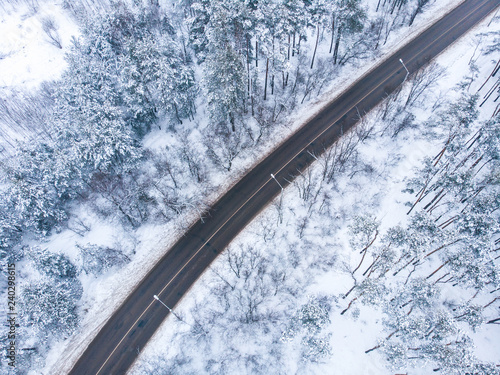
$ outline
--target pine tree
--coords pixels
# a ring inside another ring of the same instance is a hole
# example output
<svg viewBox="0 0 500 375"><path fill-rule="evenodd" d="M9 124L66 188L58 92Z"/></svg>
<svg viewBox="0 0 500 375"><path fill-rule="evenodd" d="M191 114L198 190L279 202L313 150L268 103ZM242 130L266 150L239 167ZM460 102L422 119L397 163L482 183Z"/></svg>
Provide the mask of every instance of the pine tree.
<svg viewBox="0 0 500 375"><path fill-rule="evenodd" d="M345 62L341 54L339 55L341 40L348 38L354 34L358 33L363 29L366 18L366 13L361 7L360 0L337 0L335 3L334 11L336 23L336 34L335 45L333 55L334 64Z"/></svg>
<svg viewBox="0 0 500 375"><path fill-rule="evenodd" d="M87 244L86 246L78 246L82 260L83 265L82 267L85 273L94 275L96 277L101 274L106 272L113 267L120 267L131 261L128 257L120 251L112 248L99 246L91 244Z"/></svg>
<svg viewBox="0 0 500 375"><path fill-rule="evenodd" d="M50 252L46 249L43 249L36 247L25 251L27 258L31 260L39 271L43 274L56 280L63 279L72 279L76 278L78 271L75 265L70 261L68 257L63 254Z"/></svg>
<svg viewBox="0 0 500 375"><path fill-rule="evenodd" d="M224 7L220 6L213 6L210 23L207 32L209 41L207 61L205 63L205 74L204 85L207 92L207 103L211 125L215 128L227 127L235 131L237 121L242 111L246 99L245 94L245 71L242 59L234 45L234 41L230 33L230 19Z"/></svg>
<svg viewBox="0 0 500 375"><path fill-rule="evenodd" d="M21 289L19 300L22 321L26 324L33 327L46 342L52 335L57 335L58 338L70 335L77 327L79 323L79 319L77 313L77 302L80 298L82 294L82 287L79 281L75 279L56 282L52 281L42 281L31 282Z"/></svg>

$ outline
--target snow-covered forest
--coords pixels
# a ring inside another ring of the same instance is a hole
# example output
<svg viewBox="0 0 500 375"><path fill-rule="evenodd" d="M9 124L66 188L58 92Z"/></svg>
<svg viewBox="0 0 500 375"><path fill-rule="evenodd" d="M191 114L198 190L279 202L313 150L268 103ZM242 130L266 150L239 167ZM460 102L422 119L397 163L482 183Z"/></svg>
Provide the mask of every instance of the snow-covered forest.
<svg viewBox="0 0 500 375"><path fill-rule="evenodd" d="M60 358L74 359L74 343L93 332L134 285L132 280L122 289L120 279L143 275L166 248L235 180L296 127L305 117L298 115L344 84L347 76L376 61L429 14L446 11L431 0L136 1L125 2L99 1L3 0L0 6L6 17L21 14L21 20L34 20L48 48L65 58L59 74L35 85L3 83L0 104L1 167L0 224L0 255L4 272L9 264L16 263L19 319L16 373L51 373L65 364ZM363 355L384 374L387 366L401 372L416 368L447 374L498 374L500 342L483 331L496 328L500 318L498 209L499 205L499 21L489 20L467 57L466 68L455 72L447 92L439 84L447 75L447 66L434 64L408 78L408 83L376 109L293 183L282 199L266 210L226 251L180 306L178 315L168 319L168 337L177 345L145 355L133 371L138 374L235 373L322 373L335 362L344 374L360 373L354 358L338 356L339 323L345 327L370 326L366 339L351 338ZM401 167L410 151L402 145L409 142L427 150L410 169ZM16 51L0 49L0 65L16 56ZM474 351L486 342L494 356ZM99 315L109 294L113 298L107 313ZM61 33L61 27L74 30L73 36ZM12 371L3 360L1 373Z"/></svg>
<svg viewBox="0 0 500 375"><path fill-rule="evenodd" d="M393 95L318 160L317 164L297 179L281 200L265 211L229 248L170 320L133 370L133 374L238 373L321 373L498 374L499 332L498 245L498 181L499 121L497 103L491 97L498 58L491 58L499 41L497 33L479 35L473 42L482 49L460 54L460 48L442 59L462 58L462 79L450 77L445 68L434 63L412 77L409 85Z"/></svg>

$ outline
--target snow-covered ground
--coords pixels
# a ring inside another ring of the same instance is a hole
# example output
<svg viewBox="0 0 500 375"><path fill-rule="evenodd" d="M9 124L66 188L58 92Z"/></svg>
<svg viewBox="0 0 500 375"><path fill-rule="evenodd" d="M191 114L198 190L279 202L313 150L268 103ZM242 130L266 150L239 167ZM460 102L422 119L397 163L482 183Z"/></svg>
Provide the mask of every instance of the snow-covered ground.
<svg viewBox="0 0 500 375"><path fill-rule="evenodd" d="M423 157L436 155L442 146L442 139L429 137L422 133L422 128L406 131L397 138L382 133L386 123L374 123L377 136L359 146L360 159L357 164L370 166L375 170L371 174L359 173L354 176L346 172L337 183L338 189L332 192L332 201L338 201L331 210L337 214L328 225L313 220L308 222L305 237L309 242L308 247L311 251L326 246L335 247L333 253L338 257L337 266L329 272L318 271L310 284L304 286L303 295L325 294L340 296L348 291L352 285L350 273L342 270L341 263L355 265L359 260L359 254L352 254L348 244L347 226L354 216L362 214L371 214L381 221L381 230L400 224L405 224L408 218L405 203L412 199L411 195L403 192L406 182L421 165ZM331 335L332 356L313 368L293 369L298 372L321 374L381 374L394 373L386 367L385 359L376 351L365 355L365 350L375 346L382 335L381 312L371 307L358 304L355 312L344 315L339 314L346 306L348 301L339 298L330 317L332 323L324 330ZM479 34L498 29L498 21L490 25L490 16L471 32L438 57L437 63L446 68L446 76L440 79L436 86L426 93L426 104L417 110L417 122L423 124L432 114L432 106L440 97L451 101L458 93L452 89L469 73L469 64L472 59L481 67L481 74L470 88L470 92L476 91L493 68L491 56L486 56L479 51L488 38ZM234 249L249 247L265 249L273 246L280 248L276 252L285 256L286 251L296 243L305 241L296 234L304 210L297 187L287 188L283 197L283 222L278 225L277 212L278 202L270 206L255 219L237 238L230 247ZM149 373L164 357L167 363L173 363L179 350L190 353L203 349L175 348L177 333L186 331L186 325L171 315L152 339L131 372L136 375ZM481 360L496 362L500 356L500 327L492 325L471 334L477 349L474 354ZM215 277L209 270L177 307L177 313L191 323L197 318L192 315L194 305L198 303L212 304L205 300ZM262 227L272 225L275 237L283 240L272 241L270 246L262 237ZM480 118L489 119L497 105L491 102L482 108ZM432 369L420 369L409 366L395 373L428 374ZM216 261L212 268L220 271L227 260L221 258ZM376 122L375 110L367 116L367 124ZM321 162L311 167L313 175L321 172ZM324 228L329 225L333 228L333 233L325 234ZM289 359L282 362L290 364L296 361L291 353ZM301 116L295 123L302 123L308 116ZM321 99L315 104L320 107ZM246 343L239 343L243 348Z"/></svg>
<svg viewBox="0 0 500 375"><path fill-rule="evenodd" d="M79 35L78 25L68 12L62 8L61 1L53 0L31 2L32 6L28 6L28 2L1 2L0 11L0 97L6 104L25 101L38 90L43 82L48 82L59 79L66 66L65 54L71 47L71 39ZM1 149L5 146L6 139L12 144L18 139L22 139L24 134L20 123L15 126L5 118L0 118L0 132L2 136ZM3 115L8 116L5 112L1 111Z"/></svg>
<svg viewBox="0 0 500 375"><path fill-rule="evenodd" d="M19 2L14 5L4 3L0 18L0 35L2 35L0 42L0 90L16 89L20 90L37 88L41 82L58 79L62 72L66 68L65 53L71 46L71 38L79 35L78 26L61 6L61 1L55 0L51 1L44 1L41 5L34 8L23 2ZM52 20L54 25L54 37L60 39L61 48L55 45L49 36L44 30L43 25L47 20Z"/></svg>
<svg viewBox="0 0 500 375"><path fill-rule="evenodd" d="M132 236L110 222L101 222L89 214L87 219L92 228L83 237L69 230L53 236L43 246L55 251L64 252L74 260L79 257L74 244L94 243L121 249L132 258L132 262L119 271L112 270L97 278L89 276L81 277L85 291L80 310L86 311L84 321L72 338L53 344L45 369L33 369L33 373L53 374L66 373L110 315L153 265L198 216L196 211L183 214L174 222L161 226L144 225ZM45 80L57 79L65 67L64 54L70 46L71 37L78 35L77 25L62 8L59 1L45 1L36 12L24 4L13 6L3 5L0 29L0 93L6 96L15 92L35 89ZM364 145L360 150L365 162L375 166L380 175L376 186L364 178L339 181L343 207L339 206L339 212L349 212L350 207L368 207L387 227L405 219L403 204L408 198L400 193L406 177L413 167L418 167L423 156L435 154L438 146L430 144L416 134L408 134L409 141L395 143L388 137ZM367 356L363 351L375 344L381 328L379 314L361 306L359 318L332 314L332 325L328 329L332 336L333 357L316 372L344 374L387 374L383 359L375 352ZM255 161L264 157L282 140L353 82L355 78L372 68L374 61L364 61L362 65L345 69L321 98L310 100L305 111L302 107L295 113L288 126L276 129L270 140L249 155L237 159L231 177L219 175L220 189L211 193L206 203L212 202L234 183ZM471 33L439 58L440 64L448 69L448 77L440 83L440 91L448 95L450 89L467 71L467 64L476 46L476 38ZM381 58L408 40L460 1L454 0L438 1L418 18L411 29L404 28L392 35L381 51ZM325 273L307 288L310 293L342 294L350 287L350 280L340 273ZM160 355L176 329L183 326L168 318L140 359L145 362ZM266 220L275 221L276 206L270 206L236 241L239 245L248 242L259 243L260 239L254 237L254 228ZM194 301L205 294L203 278L177 308L187 314ZM43 31L42 23L48 16L53 19L61 40L62 50L50 42L47 33ZM493 359L499 355L498 343L493 340L489 334L477 345ZM292 187L284 195L285 211L301 210L290 203L296 201L296 192ZM283 228L296 224L285 219L277 230L284 229L291 241L294 232ZM487 20L475 32L488 31ZM348 244L344 237L334 237L339 243ZM160 132L151 136L151 140L166 133ZM383 165L392 165L392 168L378 169ZM329 48L324 42L319 48ZM340 258L347 256L339 250ZM485 108L484 113L493 109ZM423 110L422 119L427 114Z"/></svg>

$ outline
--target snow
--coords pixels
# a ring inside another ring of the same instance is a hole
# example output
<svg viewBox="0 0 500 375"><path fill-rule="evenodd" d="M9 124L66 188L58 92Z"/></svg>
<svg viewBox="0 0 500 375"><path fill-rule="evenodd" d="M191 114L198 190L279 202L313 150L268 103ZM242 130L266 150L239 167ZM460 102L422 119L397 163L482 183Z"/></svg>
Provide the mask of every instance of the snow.
<svg viewBox="0 0 500 375"><path fill-rule="evenodd" d="M413 198L403 191L406 181L420 165L424 156L434 156L440 149L442 139L425 137L409 129L396 140L387 135L373 139L362 145L359 150L361 161L374 167L376 172L372 176L342 177L334 194L341 198L336 209L339 229L333 237L337 241L339 262L357 263L360 259L347 251L348 243L345 226L351 216L364 212L372 213L382 222L381 230L407 221L405 202ZM327 362L314 368L314 374L367 374L380 375L389 373L385 360L379 352L363 353L368 349L376 345L378 339L387 335L382 330L381 313L372 307L359 304L355 305L359 312L341 315L337 312L345 308L348 302L339 298L331 315L331 325L327 330L332 334L331 341L333 354ZM490 30L488 26L490 16L470 33L438 56L437 63L447 69L447 76L440 80L438 89L441 94L451 100L457 93L452 89L468 72L468 64L477 41L476 34ZM164 348L169 347L167 358L173 358L178 349L172 348L171 344L177 330L182 331L182 327L170 316L156 333L131 371L135 375L144 374L142 366L155 359L167 355ZM324 293L340 296L353 285L350 276L337 268L331 272L316 276L314 283L307 286L304 293ZM500 330L499 326L483 327L473 337L477 347L475 354L483 361L498 361L500 348ZM294 229L297 225L294 216L302 210L296 187L290 187L284 193L283 200L285 208L284 223L276 227L276 235L285 237L288 244L295 241ZM277 202L264 210L237 238L231 246L263 243L256 228L276 220ZM195 301L203 298L209 277L207 272L176 307L179 314L188 316ZM294 125L302 123L335 94L325 94L326 98L309 105L310 111L302 111L294 120ZM432 368L410 368L400 370L394 369L395 373L427 374ZM424 123L431 114L427 106L419 111L417 121ZM495 106L491 103L481 111L481 118L489 118ZM492 63L487 56L481 56L478 65ZM318 245L332 239L314 237ZM373 112L368 115L368 122L376 120ZM316 163L310 168L316 172L321 167ZM481 70L484 76L488 74L492 67ZM347 85L337 85L336 94ZM223 260L218 259L212 267L218 267ZM346 77L359 76L355 73L346 73ZM476 79L476 84L480 83L484 77ZM312 222L309 227L322 224ZM492 27L498 27L498 23L494 23ZM383 125L378 124L379 132Z"/></svg>
<svg viewBox="0 0 500 375"><path fill-rule="evenodd" d="M82 324L70 340L60 341L52 346L45 369L33 369L33 373L53 374L67 372L112 313L147 272L198 217L196 212L183 213L176 221L162 226L144 225L136 233L127 233L118 225L101 221L89 212L82 212L80 217L87 217L92 229L83 236L67 230L52 237L42 246L56 252L63 252L76 262L79 256L75 245L91 243L123 249L126 254L133 255L133 260L121 270L112 270L98 277L86 276L81 278L85 290L80 309L86 310ZM71 37L79 35L77 25L65 12L58 1L47 1L35 14L24 4L15 7L5 6L0 23L0 93L7 95L13 90L34 90L44 81L58 79L65 68L64 53L69 49ZM345 249L347 245L345 222L352 214L353 207L373 212L386 228L406 220L405 210L400 208L409 198L402 192L404 181L421 162L423 156L436 154L439 146L413 134L406 134L396 145L389 137L365 144L360 151L363 162L375 167L377 184L371 184L370 177L360 175L353 179L346 178L338 182L342 203L336 209L340 229L334 237ZM376 351L366 355L364 351L373 346L381 335L381 313L358 303L359 315L356 319L351 312L341 317L336 310L331 315L332 325L327 329L332 335L333 356L327 362L317 368L316 374L387 374L383 357ZM349 87L357 77L373 68L373 61L365 61L361 65L347 67L320 98L309 100L296 111L288 125L276 129L267 143L237 159L230 175L218 172L212 181L217 190L211 190L204 202L209 204L235 183L257 160L261 160L295 129L312 117L331 100ZM472 51L476 45L475 33L471 33L441 55L437 61L449 71L448 77L440 82L439 88L446 96L453 95L452 88L464 74ZM457 0L435 1L419 18L411 29L404 28L392 34L381 52L380 59L416 35L434 20L440 17L457 4ZM160 355L177 331L187 328L170 316L157 332L140 358L138 365ZM309 293L323 292L338 295L347 292L353 281L341 272L330 272L319 276L308 288ZM500 358L498 339L500 332L497 326L478 331L478 351L486 361ZM271 205L245 230L238 236L237 243L258 243L262 241L256 228L266 221L275 221L276 205ZM41 25L42 18L52 16L58 26L63 48L59 49L49 43ZM175 147L177 141L163 131L159 130L150 134L145 141L145 146L156 150L166 147ZM196 300L205 294L203 277L177 307L186 316ZM295 203L300 201L294 188L285 191L283 201L289 212L305 211ZM339 257L348 263L357 262L339 249ZM348 302L339 299L334 309L342 310ZM487 30L488 17L474 32ZM495 109L490 106L481 111L485 117ZM294 220L286 221L281 227L294 227ZM207 121L202 112L197 121ZM419 120L423 121L427 114L424 110ZM319 48L326 49L328 43L321 43ZM298 239L290 232L288 240ZM200 136L194 132L191 137ZM318 238L318 243L325 242Z"/></svg>
<svg viewBox="0 0 500 375"><path fill-rule="evenodd" d="M46 0L43 5L34 9L28 6L28 2L19 2L0 4L0 97L7 103L28 100L27 95L34 92L44 82L49 82L59 78L66 67L65 54L71 48L71 38L78 37L79 33L77 24L62 7L60 2L56 0ZM47 35L43 30L42 21L52 19L61 42L61 48L54 46ZM0 117L0 133L5 133L4 137L13 140L22 138L23 134L19 134L19 130L15 130L5 121ZM0 143L0 150L4 147L9 148L4 139Z"/></svg>
<svg viewBox="0 0 500 375"><path fill-rule="evenodd" d="M7 90L14 87L18 89L34 89L42 82L58 79L67 65L64 59L65 53L70 47L71 38L79 36L78 27L75 23L62 8L60 1L46 1L35 13L26 3L11 5L4 5L4 12L0 13L0 33L1 37L0 42L0 90ZM62 43L62 50L52 45L42 27L42 20L50 16L55 22Z"/></svg>

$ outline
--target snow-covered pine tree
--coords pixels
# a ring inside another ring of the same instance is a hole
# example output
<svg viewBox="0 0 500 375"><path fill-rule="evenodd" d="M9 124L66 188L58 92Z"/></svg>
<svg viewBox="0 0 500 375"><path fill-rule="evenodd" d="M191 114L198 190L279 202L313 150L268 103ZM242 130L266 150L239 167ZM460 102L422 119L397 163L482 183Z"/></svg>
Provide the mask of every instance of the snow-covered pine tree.
<svg viewBox="0 0 500 375"><path fill-rule="evenodd" d="M207 95L207 100L210 122L214 128L225 127L235 131L237 122L243 111L246 99L245 80L245 71L242 57L235 46L234 35L231 34L231 19L225 7L220 3L211 7L210 22L207 26L207 35L209 42L207 59L205 63L205 71L204 84Z"/></svg>
<svg viewBox="0 0 500 375"><path fill-rule="evenodd" d="M336 22L336 31L335 44L333 52L333 58L334 64L340 63L341 64L345 63L344 53L340 50L341 42L342 40L347 39L351 36L362 31L367 16L364 10L361 6L360 0L336 0L334 3L334 15ZM349 43L345 46L348 47Z"/></svg>

